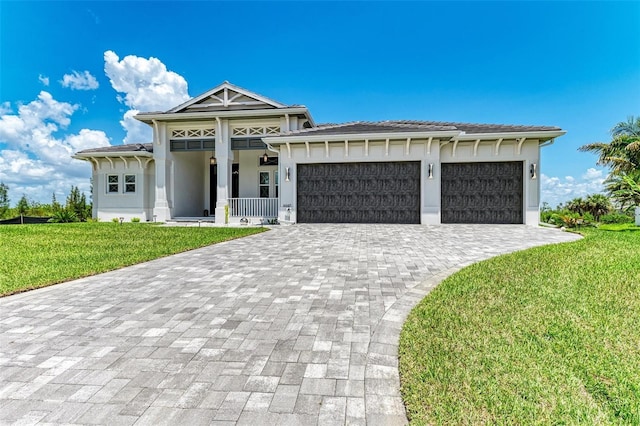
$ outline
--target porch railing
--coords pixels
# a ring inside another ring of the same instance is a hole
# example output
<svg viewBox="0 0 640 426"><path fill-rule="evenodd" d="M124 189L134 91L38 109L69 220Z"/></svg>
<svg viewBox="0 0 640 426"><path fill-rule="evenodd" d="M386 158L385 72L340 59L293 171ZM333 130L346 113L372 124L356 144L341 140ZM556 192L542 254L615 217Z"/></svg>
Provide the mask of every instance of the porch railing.
<svg viewBox="0 0 640 426"><path fill-rule="evenodd" d="M229 208L229 217L255 217L274 218L278 216L278 198L228 198Z"/></svg>

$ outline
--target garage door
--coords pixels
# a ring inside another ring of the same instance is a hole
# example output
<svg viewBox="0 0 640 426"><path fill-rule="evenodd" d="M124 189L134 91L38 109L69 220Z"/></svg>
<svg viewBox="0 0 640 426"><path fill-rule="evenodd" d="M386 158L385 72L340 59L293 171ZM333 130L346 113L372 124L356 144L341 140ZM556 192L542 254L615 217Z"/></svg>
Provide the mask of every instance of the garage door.
<svg viewBox="0 0 640 426"><path fill-rule="evenodd" d="M297 221L301 223L420 223L420 162L376 162L367 163L301 164L297 166Z"/></svg>
<svg viewBox="0 0 640 426"><path fill-rule="evenodd" d="M501 224L523 224L523 162L486 162L484 163L445 163L441 165L441 223L478 223Z"/></svg>

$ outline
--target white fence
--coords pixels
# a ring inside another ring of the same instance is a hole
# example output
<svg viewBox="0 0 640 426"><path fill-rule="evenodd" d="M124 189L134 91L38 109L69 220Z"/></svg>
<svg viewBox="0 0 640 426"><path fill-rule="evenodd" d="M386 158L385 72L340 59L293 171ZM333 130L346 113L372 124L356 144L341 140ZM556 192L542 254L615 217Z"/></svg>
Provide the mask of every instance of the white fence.
<svg viewBox="0 0 640 426"><path fill-rule="evenodd" d="M229 208L229 217L251 217L274 218L278 216L278 198L228 198Z"/></svg>

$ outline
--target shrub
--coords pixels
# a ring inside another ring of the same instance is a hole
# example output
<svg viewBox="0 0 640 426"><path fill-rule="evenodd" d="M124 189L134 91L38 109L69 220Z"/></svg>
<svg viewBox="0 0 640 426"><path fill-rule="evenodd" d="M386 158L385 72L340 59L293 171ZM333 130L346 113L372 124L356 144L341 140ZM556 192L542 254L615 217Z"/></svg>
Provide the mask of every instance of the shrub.
<svg viewBox="0 0 640 426"><path fill-rule="evenodd" d="M134 223L138 223L140 222L140 218L136 217L132 217L134 218L131 218L131 222Z"/></svg>
<svg viewBox="0 0 640 426"><path fill-rule="evenodd" d="M628 223L633 222L634 219L630 216L626 214L617 212L612 212L614 213L607 214L600 217L600 221L605 224L613 224Z"/></svg>
<svg viewBox="0 0 640 426"><path fill-rule="evenodd" d="M115 223L119 223L119 219L116 217L112 218L111 221Z"/></svg>
<svg viewBox="0 0 640 426"><path fill-rule="evenodd" d="M49 219L49 222L56 223L66 223L77 222L78 218L74 211L63 209L54 213L51 219Z"/></svg>

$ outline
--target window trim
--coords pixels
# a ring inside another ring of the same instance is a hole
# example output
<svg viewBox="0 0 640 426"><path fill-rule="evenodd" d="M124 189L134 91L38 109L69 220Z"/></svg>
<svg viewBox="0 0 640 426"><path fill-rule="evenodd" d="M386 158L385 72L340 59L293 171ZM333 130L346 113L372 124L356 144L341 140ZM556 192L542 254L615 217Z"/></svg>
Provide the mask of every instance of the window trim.
<svg viewBox="0 0 640 426"><path fill-rule="evenodd" d="M106 193L110 195L115 194L119 194L120 192L120 175L116 174L107 174L106 177ZM111 185L115 185L115 191L111 189ZM112 182L110 178L115 177L115 182Z"/></svg>
<svg viewBox="0 0 640 426"><path fill-rule="evenodd" d="M135 194L137 191L137 181L136 174L124 174L123 177L123 193L126 194ZM133 182L127 182L127 177L131 177L133 178ZM129 186L132 185L133 187L133 191L128 190L128 186Z"/></svg>

